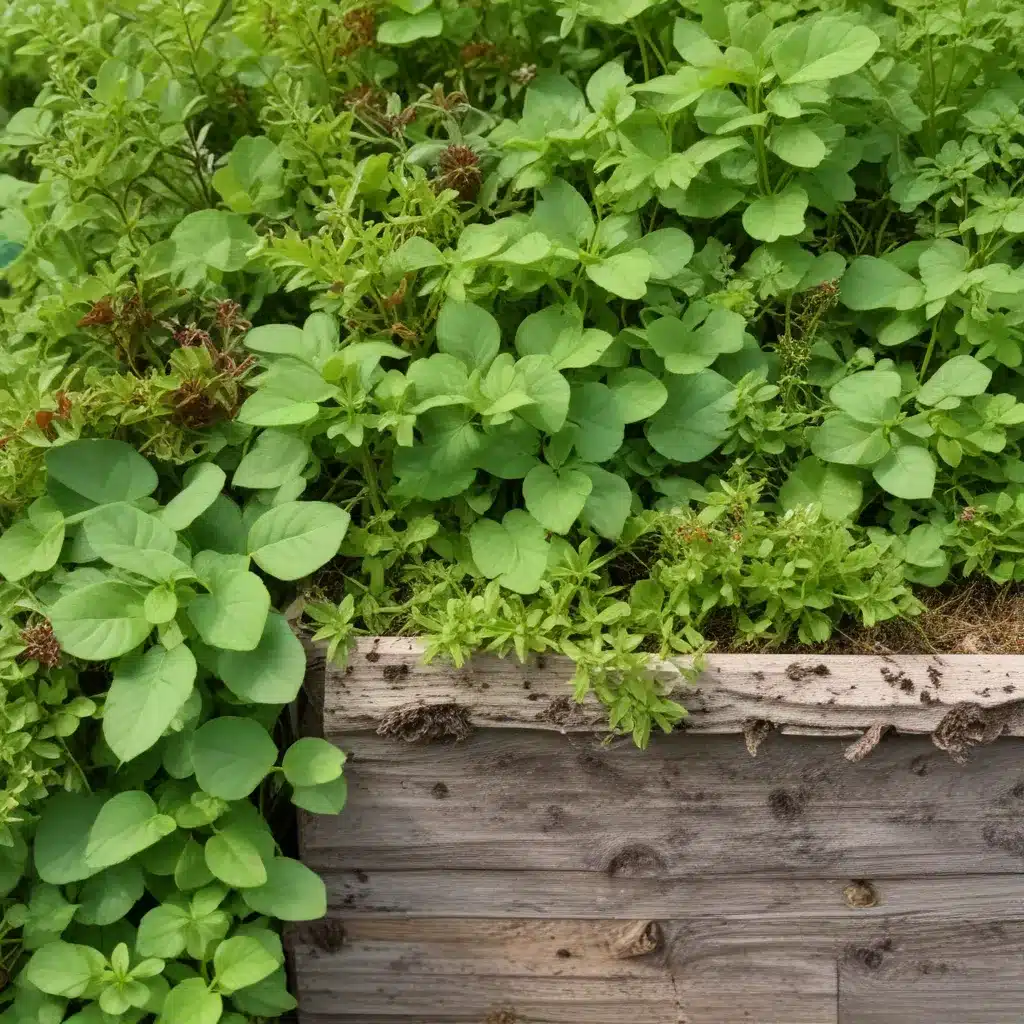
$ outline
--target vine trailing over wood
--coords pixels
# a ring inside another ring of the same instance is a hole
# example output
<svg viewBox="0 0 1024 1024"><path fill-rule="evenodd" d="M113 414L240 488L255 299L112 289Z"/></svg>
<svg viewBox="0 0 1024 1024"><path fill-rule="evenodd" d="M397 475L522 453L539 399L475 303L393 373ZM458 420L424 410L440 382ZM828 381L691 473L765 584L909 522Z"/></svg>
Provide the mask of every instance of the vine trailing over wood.
<svg viewBox="0 0 1024 1024"><path fill-rule="evenodd" d="M340 755L311 739L281 749L280 712L302 685L297 622L342 656L355 635L421 634L427 655L462 664L473 652L570 655L577 698L593 694L640 746L686 714L647 666L650 655L699 655L715 642L759 646L826 641L847 618L867 627L921 610L916 588L980 574L1001 585L1024 577L1023 403L1022 14L1016 2L769 0L724 4L699 0L316 0L65 0L59 5L7 0L0 17L0 255L6 287L0 303L0 682L2 968L18 979L2 993L4 1023L256 1020L290 1008L273 921L322 911L322 888L276 844L265 822L285 796L312 812L335 812L345 800Z"/></svg>

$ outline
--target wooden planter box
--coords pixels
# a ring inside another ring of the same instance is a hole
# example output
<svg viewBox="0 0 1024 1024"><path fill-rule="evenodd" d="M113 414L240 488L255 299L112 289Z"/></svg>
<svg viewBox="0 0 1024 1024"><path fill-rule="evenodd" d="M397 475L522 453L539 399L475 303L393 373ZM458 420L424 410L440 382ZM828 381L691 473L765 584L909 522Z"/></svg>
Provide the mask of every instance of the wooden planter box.
<svg viewBox="0 0 1024 1024"><path fill-rule="evenodd" d="M568 700L570 667L563 659L481 659L464 669L421 664L416 641L384 638L362 642L344 671L311 657L310 689L323 695L314 717L324 734L349 752L349 806L340 818L303 816L300 837L303 858L327 878L330 917L292 935L301 1020L309 1024L877 1024L1019 1024L1024 1018L1024 766L1016 741L985 745L1001 735L1024 736L1022 659L1007 656L877 657L716 656L684 702L693 710L687 732L654 739L646 752L606 735L602 709Z"/></svg>

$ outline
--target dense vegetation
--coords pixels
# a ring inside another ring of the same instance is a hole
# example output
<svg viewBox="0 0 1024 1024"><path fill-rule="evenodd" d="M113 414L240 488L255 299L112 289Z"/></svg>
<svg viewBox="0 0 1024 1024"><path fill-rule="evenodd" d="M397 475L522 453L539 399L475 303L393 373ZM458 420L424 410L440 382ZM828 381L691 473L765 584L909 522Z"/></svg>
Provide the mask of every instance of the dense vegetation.
<svg viewBox="0 0 1024 1024"><path fill-rule="evenodd" d="M870 625L920 610L916 589L980 574L1001 585L1024 578L1024 270L1023 10L1015 0L903 0L716 3L709 0L123 0L4 1L0 7L0 264L0 699L0 959L3 1024L243 1024L291 1011L276 922L322 915L325 890L266 823L290 804L334 814L346 799L341 753L314 738L292 742L281 714L303 683L302 628L342 656L354 634L418 633L432 654L461 663L474 651L567 653L577 662L577 695L593 690L640 745L685 714L645 666L651 654L700 654L713 636L754 645L825 642L843 618Z"/></svg>

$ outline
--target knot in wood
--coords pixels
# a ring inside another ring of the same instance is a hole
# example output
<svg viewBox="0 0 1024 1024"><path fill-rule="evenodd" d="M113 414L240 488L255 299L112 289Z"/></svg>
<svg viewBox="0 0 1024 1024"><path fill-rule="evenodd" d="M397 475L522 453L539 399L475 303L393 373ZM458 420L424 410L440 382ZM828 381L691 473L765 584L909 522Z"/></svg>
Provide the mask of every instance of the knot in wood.
<svg viewBox="0 0 1024 1024"><path fill-rule="evenodd" d="M646 956L661 950L664 944L664 933L660 924L656 921L642 921L630 924L612 944L612 954L619 959L628 959Z"/></svg>

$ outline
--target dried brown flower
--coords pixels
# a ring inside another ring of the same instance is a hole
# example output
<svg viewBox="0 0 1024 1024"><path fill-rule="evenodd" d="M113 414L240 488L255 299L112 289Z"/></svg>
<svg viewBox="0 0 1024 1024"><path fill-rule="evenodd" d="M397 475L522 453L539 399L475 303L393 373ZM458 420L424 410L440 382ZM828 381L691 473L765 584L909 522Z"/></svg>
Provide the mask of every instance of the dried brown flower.
<svg viewBox="0 0 1024 1024"><path fill-rule="evenodd" d="M24 660L34 660L49 668L57 667L60 663L61 657L61 649L50 622L47 620L38 625L21 630L20 637L25 649L20 656Z"/></svg>
<svg viewBox="0 0 1024 1024"><path fill-rule="evenodd" d="M477 154L468 146L456 144L447 147L438 158L438 175L436 181L440 189L454 189L463 201L472 201L477 197L482 181L482 175Z"/></svg>
<svg viewBox="0 0 1024 1024"><path fill-rule="evenodd" d="M99 300L92 305L88 313L78 321L78 327L105 326L112 324L115 318L112 300L109 296Z"/></svg>
<svg viewBox="0 0 1024 1024"><path fill-rule="evenodd" d="M524 64L510 73L510 78L519 85L526 85L536 78L537 72L537 64Z"/></svg>

